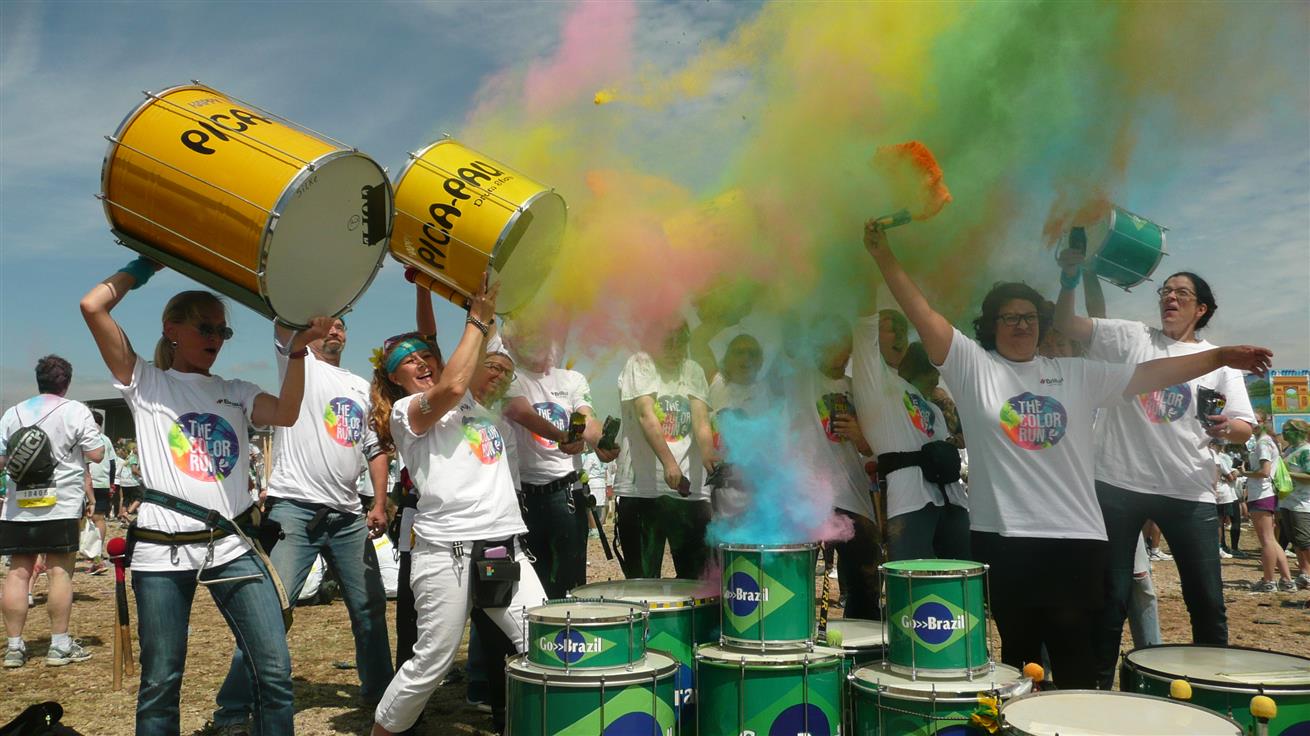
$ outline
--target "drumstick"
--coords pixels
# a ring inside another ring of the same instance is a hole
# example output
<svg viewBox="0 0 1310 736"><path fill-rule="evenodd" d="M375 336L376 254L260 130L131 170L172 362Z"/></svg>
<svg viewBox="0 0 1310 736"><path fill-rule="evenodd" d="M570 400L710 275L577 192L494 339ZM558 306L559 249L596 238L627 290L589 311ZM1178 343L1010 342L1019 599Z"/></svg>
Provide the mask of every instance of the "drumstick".
<svg viewBox="0 0 1310 736"><path fill-rule="evenodd" d="M121 689L121 677L123 670L132 675L133 670L131 650L131 640L125 583L126 541L119 536L107 542L106 551L115 567L115 593L116 619L113 643L113 688L117 690Z"/></svg>

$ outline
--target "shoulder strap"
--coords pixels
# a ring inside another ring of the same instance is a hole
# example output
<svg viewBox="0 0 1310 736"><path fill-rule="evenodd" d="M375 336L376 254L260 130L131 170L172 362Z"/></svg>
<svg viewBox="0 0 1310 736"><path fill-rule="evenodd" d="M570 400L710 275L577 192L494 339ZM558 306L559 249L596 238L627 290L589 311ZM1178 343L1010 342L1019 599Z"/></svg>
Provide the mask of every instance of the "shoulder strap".
<svg viewBox="0 0 1310 736"><path fill-rule="evenodd" d="M202 522L208 527L218 529L233 534L240 534L235 524L215 510L201 506L155 489L143 488L142 502L158 505L185 516Z"/></svg>

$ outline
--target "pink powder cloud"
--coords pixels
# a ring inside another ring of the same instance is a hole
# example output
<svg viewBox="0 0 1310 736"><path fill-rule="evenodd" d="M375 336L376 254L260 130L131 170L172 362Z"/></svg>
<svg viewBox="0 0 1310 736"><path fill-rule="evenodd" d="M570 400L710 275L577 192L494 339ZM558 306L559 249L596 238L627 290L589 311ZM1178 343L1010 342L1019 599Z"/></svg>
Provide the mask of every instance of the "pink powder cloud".
<svg viewBox="0 0 1310 736"><path fill-rule="evenodd" d="M533 65L528 71L524 80L524 102L528 114L547 113L581 97L591 98L599 88L612 82L630 68L633 30L637 16L637 6L628 0L584 0L577 3L565 21L561 33L560 46L553 57Z"/></svg>

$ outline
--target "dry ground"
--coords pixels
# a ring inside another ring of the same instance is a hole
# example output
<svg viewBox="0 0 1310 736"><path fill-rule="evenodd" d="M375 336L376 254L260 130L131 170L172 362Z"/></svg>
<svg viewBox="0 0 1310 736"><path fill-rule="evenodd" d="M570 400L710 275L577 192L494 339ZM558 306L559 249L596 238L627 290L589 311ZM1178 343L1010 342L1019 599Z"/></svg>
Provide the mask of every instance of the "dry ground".
<svg viewBox="0 0 1310 736"><path fill-rule="evenodd" d="M120 736L132 733L137 683L132 679L118 692L111 690L111 641L114 612L112 575L97 577L79 574L75 579L77 593L71 630L95 655L89 662L57 668L43 664L49 641L49 622L39 602L43 597L44 582L38 587L38 604L29 617L26 637L32 659L21 669L0 671L0 725L29 705L46 700L58 700L66 710L64 722L91 736ZM299 608L289 637L297 708L296 731L303 735L366 734L372 715L358 708L358 686L355 670L335 668L334 663L353 660L353 643L345 607L339 601L330 605ZM1310 656L1310 592L1254 595L1247 592L1247 585L1260 577L1258 559L1225 559L1223 569L1232 644ZM191 636L181 704L182 734L200 734L212 711L214 693L227 672L233 640L208 596L198 594L191 622ZM465 705L462 682L439 689L426 708L427 734L488 734L489 718ZM1173 562L1158 562L1153 565L1165 642L1184 643L1190 640L1190 631ZM597 542L592 542L590 580L618 578L617 563L604 561ZM1254 552L1255 534L1246 532L1242 549ZM455 667L464 667L463 646ZM389 606L388 620L394 622L394 603ZM666 577L674 575L666 557Z"/></svg>

